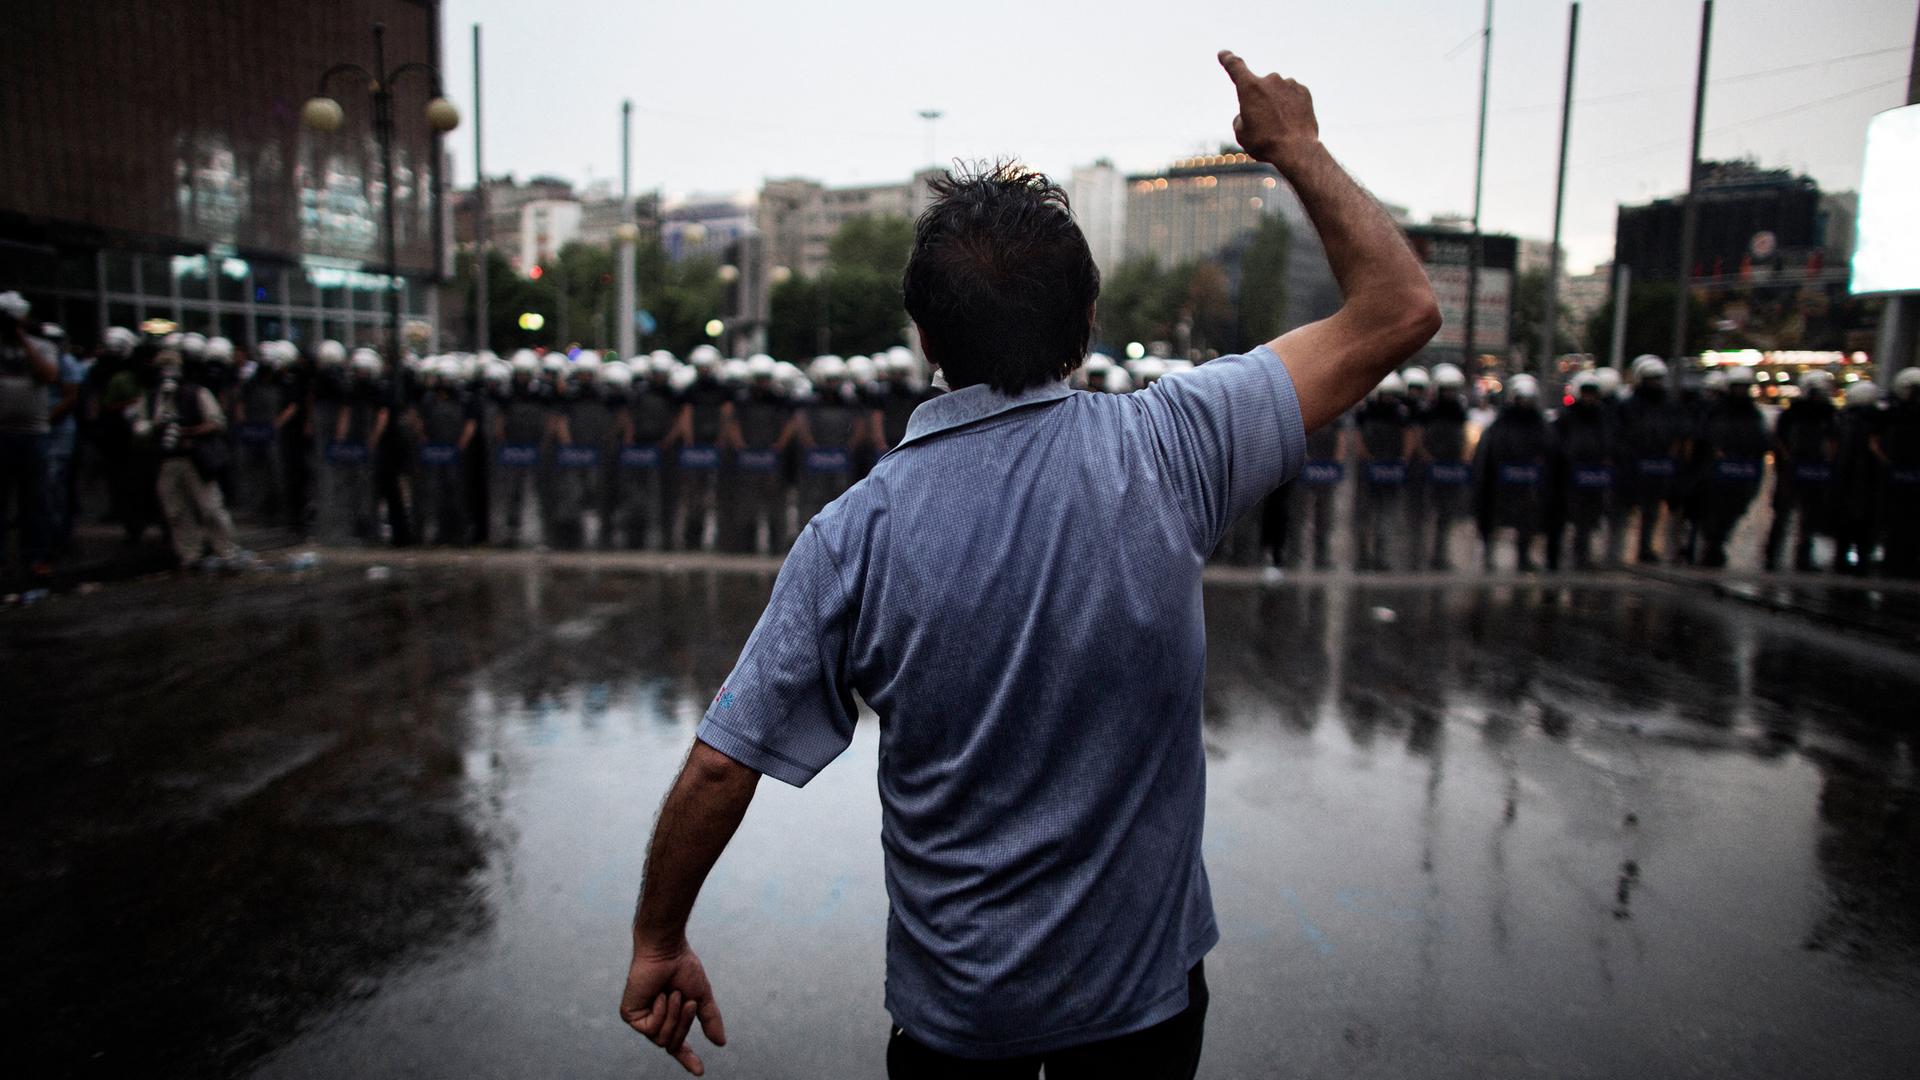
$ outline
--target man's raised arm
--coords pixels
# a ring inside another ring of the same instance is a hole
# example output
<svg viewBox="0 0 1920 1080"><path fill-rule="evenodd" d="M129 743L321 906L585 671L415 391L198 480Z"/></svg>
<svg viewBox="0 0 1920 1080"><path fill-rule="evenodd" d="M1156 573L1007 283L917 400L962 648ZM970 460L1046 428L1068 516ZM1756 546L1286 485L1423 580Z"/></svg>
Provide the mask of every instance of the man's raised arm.
<svg viewBox="0 0 1920 1080"><path fill-rule="evenodd" d="M1384 376L1427 343L1440 326L1440 313L1425 275L1398 228L1376 201L1336 163L1321 141L1309 91L1298 83L1275 74L1256 76L1236 54L1223 50L1218 58L1235 84L1241 109L1233 124L1236 139L1251 156L1274 166L1294 189L1321 239L1345 302L1332 317L1291 330L1270 344L1292 376L1307 431L1321 428L1364 397Z"/></svg>

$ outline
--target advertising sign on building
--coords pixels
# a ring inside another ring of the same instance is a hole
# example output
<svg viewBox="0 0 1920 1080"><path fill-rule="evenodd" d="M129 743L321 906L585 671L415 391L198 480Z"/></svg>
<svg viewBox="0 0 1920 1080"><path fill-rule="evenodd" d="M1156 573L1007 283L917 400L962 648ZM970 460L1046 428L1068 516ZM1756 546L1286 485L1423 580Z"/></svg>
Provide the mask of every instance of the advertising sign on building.
<svg viewBox="0 0 1920 1080"><path fill-rule="evenodd" d="M1475 296L1475 351L1481 353L1502 353L1509 347L1509 321L1512 304L1512 270L1481 268ZM1432 346L1455 349L1464 348L1466 300L1468 291L1469 267L1462 265L1427 265L1426 270L1442 315L1442 326L1431 342Z"/></svg>
<svg viewBox="0 0 1920 1080"><path fill-rule="evenodd" d="M1456 231L1416 227L1408 230L1408 238L1429 278L1442 316L1442 327L1429 344L1429 349L1463 350L1472 243L1470 235ZM1475 305L1474 351L1478 354L1505 352L1510 346L1509 335L1518 242L1511 236L1483 235Z"/></svg>

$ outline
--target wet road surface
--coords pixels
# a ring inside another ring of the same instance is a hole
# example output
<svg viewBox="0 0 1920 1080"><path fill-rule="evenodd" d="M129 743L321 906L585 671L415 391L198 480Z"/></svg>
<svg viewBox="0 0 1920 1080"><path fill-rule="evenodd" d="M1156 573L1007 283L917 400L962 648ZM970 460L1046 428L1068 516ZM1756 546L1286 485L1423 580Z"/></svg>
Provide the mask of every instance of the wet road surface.
<svg viewBox="0 0 1920 1080"><path fill-rule="evenodd" d="M1908 1076L1920 1049L1920 797L1915 796L1920 663L1911 655L1664 583L1599 575L1576 584L1324 580L1269 589L1224 582L1209 587L1207 855L1223 937L1207 964L1213 995L1202 1077ZM769 566L672 571L423 560L378 581L341 560L308 574L140 582L0 618L6 749L0 760L8 979L2 1002L31 1075L346 1077L673 1076L678 1067L614 1020L630 911L651 819L707 698L723 680L772 583ZM874 725L866 719L848 753L802 792L767 780L705 891L690 930L727 1015L732 1045L706 1054L714 1077L884 1076L883 923Z"/></svg>

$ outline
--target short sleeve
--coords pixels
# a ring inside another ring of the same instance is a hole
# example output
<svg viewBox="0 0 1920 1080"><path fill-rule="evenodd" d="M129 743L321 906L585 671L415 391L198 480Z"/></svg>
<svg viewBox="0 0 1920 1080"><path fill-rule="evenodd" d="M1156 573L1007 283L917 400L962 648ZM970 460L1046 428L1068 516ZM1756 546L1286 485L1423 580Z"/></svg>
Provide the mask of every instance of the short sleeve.
<svg viewBox="0 0 1920 1080"><path fill-rule="evenodd" d="M1230 524L1299 471L1305 456L1305 429L1294 385L1284 363L1263 345L1248 354L1222 357L1188 371L1159 379L1146 390L1132 396L1144 409L1163 476L1182 504L1198 551L1211 552Z"/></svg>
<svg viewBox="0 0 1920 1080"><path fill-rule="evenodd" d="M739 763L794 786L803 786L849 746L857 713L846 673L847 644L853 613L837 568L815 526L803 531L781 568L768 604L734 668L697 727L696 737Z"/></svg>

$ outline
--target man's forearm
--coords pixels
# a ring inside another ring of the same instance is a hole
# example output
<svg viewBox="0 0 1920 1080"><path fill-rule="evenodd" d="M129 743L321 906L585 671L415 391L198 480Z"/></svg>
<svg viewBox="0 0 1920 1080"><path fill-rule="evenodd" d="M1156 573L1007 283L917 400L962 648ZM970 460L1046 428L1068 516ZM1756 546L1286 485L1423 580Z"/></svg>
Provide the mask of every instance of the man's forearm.
<svg viewBox="0 0 1920 1080"><path fill-rule="evenodd" d="M660 810L649 848L640 898L634 922L635 947L668 951L684 943L685 925L705 878L735 832L753 796L760 774L696 740L681 772Z"/></svg>
<svg viewBox="0 0 1920 1080"><path fill-rule="evenodd" d="M1348 304L1364 305L1376 301L1395 305L1428 289L1427 279L1397 224L1370 194L1339 165L1322 143L1316 140L1273 162L1295 191L1320 237L1333 273Z"/></svg>

